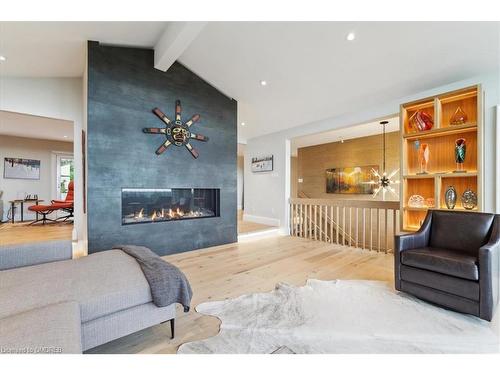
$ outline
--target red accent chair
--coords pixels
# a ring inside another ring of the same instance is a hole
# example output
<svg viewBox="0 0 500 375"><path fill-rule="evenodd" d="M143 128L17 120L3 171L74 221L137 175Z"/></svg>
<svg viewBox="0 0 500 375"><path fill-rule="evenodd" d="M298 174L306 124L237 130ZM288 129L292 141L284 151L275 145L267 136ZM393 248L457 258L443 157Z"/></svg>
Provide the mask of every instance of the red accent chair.
<svg viewBox="0 0 500 375"><path fill-rule="evenodd" d="M71 218L73 218L74 206L74 184L72 180L68 185L68 190L65 201L59 200L52 200L50 205L35 205L28 207L28 211L32 211L42 216L41 218L36 220L29 224L30 225L34 224L41 221L43 225L47 222L66 221ZM56 219L51 219L47 218L47 215L59 210L61 210L67 213L67 215L60 217Z"/></svg>
<svg viewBox="0 0 500 375"><path fill-rule="evenodd" d="M60 207L59 208L59 209L64 211L68 214L67 215L62 217L57 218L57 221L61 220L64 221L69 220L67 219L73 218L74 206L74 182L70 181L68 185L68 191L64 201L58 200L52 200L52 205Z"/></svg>

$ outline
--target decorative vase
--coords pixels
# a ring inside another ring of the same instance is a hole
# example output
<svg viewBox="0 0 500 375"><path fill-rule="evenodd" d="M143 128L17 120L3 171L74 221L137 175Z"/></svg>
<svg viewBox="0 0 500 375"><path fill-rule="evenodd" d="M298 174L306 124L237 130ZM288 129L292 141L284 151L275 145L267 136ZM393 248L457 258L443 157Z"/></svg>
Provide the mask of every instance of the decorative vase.
<svg viewBox="0 0 500 375"><path fill-rule="evenodd" d="M419 147L418 154L419 158L420 170L420 172L416 174L427 174L427 167L429 160L430 156L430 152L429 145L426 143L421 143Z"/></svg>
<svg viewBox="0 0 500 375"><path fill-rule="evenodd" d="M419 110L414 113L409 119L409 123L411 128L416 132L426 131L432 129L434 124L432 116L426 112L421 110Z"/></svg>
<svg viewBox="0 0 500 375"><path fill-rule="evenodd" d="M466 123L467 121L467 114L460 108L462 107L458 107L455 112L450 119L450 124L453 125L461 125Z"/></svg>
<svg viewBox="0 0 500 375"><path fill-rule="evenodd" d="M470 189L466 189L462 195L461 199L462 203L462 206L467 210L473 210L477 205L477 196L475 192Z"/></svg>
<svg viewBox="0 0 500 375"><path fill-rule="evenodd" d="M454 187L452 186L448 186L445 192L445 202L448 209L452 209L455 207L457 199L457 193Z"/></svg>
<svg viewBox="0 0 500 375"><path fill-rule="evenodd" d="M460 138L455 141L455 157L456 165L457 169L453 172L456 173L463 173L467 172L463 169L463 164L465 160L466 154L466 139L464 138Z"/></svg>

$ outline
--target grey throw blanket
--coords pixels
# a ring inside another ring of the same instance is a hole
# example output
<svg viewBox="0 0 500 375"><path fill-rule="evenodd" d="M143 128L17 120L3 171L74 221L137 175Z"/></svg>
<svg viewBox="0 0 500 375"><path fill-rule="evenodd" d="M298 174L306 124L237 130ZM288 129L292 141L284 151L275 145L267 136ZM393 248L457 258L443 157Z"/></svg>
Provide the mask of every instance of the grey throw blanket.
<svg viewBox="0 0 500 375"><path fill-rule="evenodd" d="M190 304L192 296L192 290L186 276L175 266L165 261L149 249L143 246L127 245L122 245L113 247L123 251L130 256L136 259L140 266L150 286L154 304L159 307L167 306L173 303L180 303L184 308L184 312L188 312L190 308Z"/></svg>

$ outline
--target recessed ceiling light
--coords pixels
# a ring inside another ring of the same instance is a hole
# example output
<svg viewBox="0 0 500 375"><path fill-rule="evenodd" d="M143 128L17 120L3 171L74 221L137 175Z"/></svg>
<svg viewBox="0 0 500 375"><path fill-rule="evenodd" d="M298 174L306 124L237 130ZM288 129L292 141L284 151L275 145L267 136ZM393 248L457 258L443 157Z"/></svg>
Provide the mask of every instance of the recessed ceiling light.
<svg viewBox="0 0 500 375"><path fill-rule="evenodd" d="M346 39L349 41L353 41L356 37L355 33L353 32L351 32L347 34Z"/></svg>
<svg viewBox="0 0 500 375"><path fill-rule="evenodd" d="M1 55L0 56L0 61L6 61L7 60L5 56Z"/></svg>
<svg viewBox="0 0 500 375"><path fill-rule="evenodd" d="M241 126L245 126L245 122L241 122Z"/></svg>
<svg viewBox="0 0 500 375"><path fill-rule="evenodd" d="M266 86L267 85L267 81L263 80L261 80L260 83L261 86Z"/></svg>
<svg viewBox="0 0 500 375"><path fill-rule="evenodd" d="M64 138L68 138L68 136L66 135L63 136Z"/></svg>

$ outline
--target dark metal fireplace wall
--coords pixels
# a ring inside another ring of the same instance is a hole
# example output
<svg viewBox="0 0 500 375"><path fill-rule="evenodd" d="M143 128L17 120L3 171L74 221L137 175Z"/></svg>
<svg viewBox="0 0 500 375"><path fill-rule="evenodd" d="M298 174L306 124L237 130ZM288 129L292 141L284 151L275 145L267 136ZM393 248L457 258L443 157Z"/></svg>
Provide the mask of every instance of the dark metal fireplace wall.
<svg viewBox="0 0 500 375"><path fill-rule="evenodd" d="M143 189L135 189L127 188L122 190L122 225L181 220L196 219L220 216L220 189L192 188Z"/></svg>

